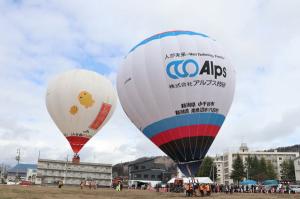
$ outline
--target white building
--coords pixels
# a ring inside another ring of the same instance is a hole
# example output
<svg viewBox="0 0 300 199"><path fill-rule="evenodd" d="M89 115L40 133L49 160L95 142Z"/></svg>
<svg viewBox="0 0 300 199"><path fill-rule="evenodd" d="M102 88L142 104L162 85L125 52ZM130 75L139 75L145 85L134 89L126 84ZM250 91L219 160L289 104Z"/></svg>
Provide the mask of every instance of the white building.
<svg viewBox="0 0 300 199"><path fill-rule="evenodd" d="M216 158L215 156L214 162L217 170L216 174L217 172L217 176L214 177L216 178L212 180L216 181L219 184L225 184L224 171L224 165L223 156L217 156Z"/></svg>
<svg viewBox="0 0 300 199"><path fill-rule="evenodd" d="M28 170L27 168L26 180L31 182L34 183L36 182L37 170L38 169L34 169L30 168Z"/></svg>
<svg viewBox="0 0 300 199"><path fill-rule="evenodd" d="M300 157L298 157L294 159L294 163L295 171L296 182L300 183Z"/></svg>
<svg viewBox="0 0 300 199"><path fill-rule="evenodd" d="M55 160L39 159L38 162L37 171L36 184L54 184L63 179L64 184L69 185L79 185L82 180L95 180L98 186L110 186L112 179L112 165L108 164L88 163L82 162L79 164L73 164L72 162L66 161Z"/></svg>
<svg viewBox="0 0 300 199"><path fill-rule="evenodd" d="M258 151L250 151L245 143L243 143L240 148L238 152L229 152L225 153L221 156L216 157L214 162L215 162L217 169L217 182L223 184L229 183L233 183L233 180L229 178L233 169L232 167L233 161L239 154L245 164L247 157L252 157L256 156L258 159L265 158L266 161L270 161L273 165L276 172L279 180L281 179L281 165L283 161L288 160L294 159L299 156L299 152L279 152L276 150L272 151L274 152Z"/></svg>

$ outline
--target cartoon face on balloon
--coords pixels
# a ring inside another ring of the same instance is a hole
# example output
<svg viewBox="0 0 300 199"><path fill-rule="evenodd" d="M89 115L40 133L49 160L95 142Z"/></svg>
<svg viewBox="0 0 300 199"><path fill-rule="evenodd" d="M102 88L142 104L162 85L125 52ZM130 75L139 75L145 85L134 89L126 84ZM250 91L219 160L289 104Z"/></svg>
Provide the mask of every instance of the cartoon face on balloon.
<svg viewBox="0 0 300 199"><path fill-rule="evenodd" d="M59 75L50 82L48 88L46 99L47 110L57 126L69 142L75 154L78 153L84 145L89 140L101 129L110 118L115 108L116 96L113 88L109 80L102 76L94 72L85 70L72 70Z"/></svg>
<svg viewBox="0 0 300 199"><path fill-rule="evenodd" d="M91 107L94 103L94 101L91 94L87 91L83 91L79 93L78 98L79 101L81 105L82 105L86 108L87 108Z"/></svg>
<svg viewBox="0 0 300 199"><path fill-rule="evenodd" d="M74 106L71 106L69 112L73 115L75 115L78 111L78 107L76 105L72 105Z"/></svg>

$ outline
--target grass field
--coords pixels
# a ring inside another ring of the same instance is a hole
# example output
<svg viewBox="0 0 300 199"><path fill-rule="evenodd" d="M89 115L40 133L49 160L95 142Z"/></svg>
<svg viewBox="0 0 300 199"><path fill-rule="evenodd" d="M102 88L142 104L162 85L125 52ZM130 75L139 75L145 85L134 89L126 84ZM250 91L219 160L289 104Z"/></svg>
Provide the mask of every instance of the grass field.
<svg viewBox="0 0 300 199"><path fill-rule="evenodd" d="M19 186L4 186L0 186L0 199L82 199L120 199L124 198L147 199L175 199L186 198L183 193L158 193L145 190L124 190L121 192L117 192L111 189L104 189L90 190L86 189L82 190L78 187L63 187L61 190L56 187L49 187L31 186L27 187ZM204 198L230 199L228 198L237 199L274 199L285 198L300 199L300 195L295 195L265 194L247 194L247 193L227 195L222 193L218 194L214 194L209 197Z"/></svg>

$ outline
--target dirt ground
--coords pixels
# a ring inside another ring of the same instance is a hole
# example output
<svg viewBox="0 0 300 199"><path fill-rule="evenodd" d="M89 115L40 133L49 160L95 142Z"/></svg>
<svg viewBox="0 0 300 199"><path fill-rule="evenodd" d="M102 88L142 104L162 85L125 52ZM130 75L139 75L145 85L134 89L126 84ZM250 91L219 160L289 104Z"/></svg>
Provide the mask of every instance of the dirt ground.
<svg viewBox="0 0 300 199"><path fill-rule="evenodd" d="M145 190L124 190L121 192L117 192L112 189L102 189L92 190L86 189L82 190L78 187L63 187L61 190L56 187L50 187L30 186L26 187L20 186L14 186L0 185L0 199L82 199L119 199L124 198L147 199L181 199L186 198L183 193L161 193L153 192ZM254 194L246 193L227 195L223 193L215 194L209 197L205 197L203 198L231 199L276 199L283 198L300 199L300 194L285 195L279 194Z"/></svg>

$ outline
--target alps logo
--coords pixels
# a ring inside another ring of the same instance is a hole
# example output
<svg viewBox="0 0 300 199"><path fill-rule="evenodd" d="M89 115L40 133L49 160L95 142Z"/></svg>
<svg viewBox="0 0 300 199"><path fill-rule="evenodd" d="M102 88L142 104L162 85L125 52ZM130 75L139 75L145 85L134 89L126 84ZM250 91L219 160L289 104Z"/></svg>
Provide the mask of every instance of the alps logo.
<svg viewBox="0 0 300 199"><path fill-rule="evenodd" d="M201 69L196 61L192 59L189 59L185 60L175 60L168 63L166 67L166 71L169 77L173 79L176 79L190 77L195 77L195 76L204 74L211 75L216 79L222 75L225 79L226 77L226 67L222 67L218 65L214 65L213 61L205 61Z"/></svg>

